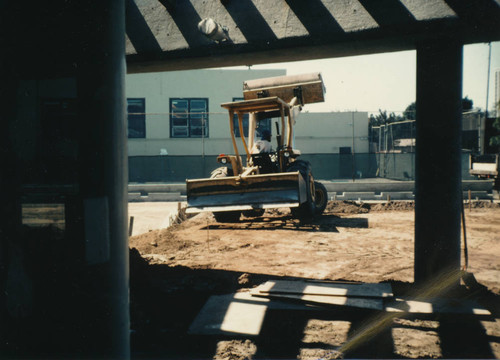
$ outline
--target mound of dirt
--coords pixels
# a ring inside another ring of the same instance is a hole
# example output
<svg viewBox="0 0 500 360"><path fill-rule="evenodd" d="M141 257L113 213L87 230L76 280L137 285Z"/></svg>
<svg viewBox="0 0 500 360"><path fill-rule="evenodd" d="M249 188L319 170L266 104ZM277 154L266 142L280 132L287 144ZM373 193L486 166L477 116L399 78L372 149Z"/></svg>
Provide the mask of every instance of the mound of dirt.
<svg viewBox="0 0 500 360"><path fill-rule="evenodd" d="M351 214L355 214L368 213L370 210L370 205L365 203L357 203L353 201L329 201L325 210L326 213L334 213Z"/></svg>
<svg viewBox="0 0 500 360"><path fill-rule="evenodd" d="M254 343L247 339L245 340L230 340L222 341L218 342L215 356L214 357L215 360L241 360L252 359L256 352L257 348Z"/></svg>
<svg viewBox="0 0 500 360"><path fill-rule="evenodd" d="M175 232L175 226L167 229L155 230L136 236L130 238L130 247L138 247L143 253L152 254L165 254L174 253L182 249L183 245L182 241L178 241Z"/></svg>
<svg viewBox="0 0 500 360"><path fill-rule="evenodd" d="M471 204L467 203L466 203L463 205L467 208L469 208L469 205L471 208L480 209L487 209L500 208L500 203L490 202L492 201L479 200L481 201L472 201Z"/></svg>
<svg viewBox="0 0 500 360"><path fill-rule="evenodd" d="M414 202L412 201L391 201L385 203L375 204L371 205L370 210L371 211L403 211L407 210L410 211L414 210Z"/></svg>
<svg viewBox="0 0 500 360"><path fill-rule="evenodd" d="M266 212L267 215L276 216L285 216L290 215L290 209L288 208L277 208L275 209L267 209Z"/></svg>

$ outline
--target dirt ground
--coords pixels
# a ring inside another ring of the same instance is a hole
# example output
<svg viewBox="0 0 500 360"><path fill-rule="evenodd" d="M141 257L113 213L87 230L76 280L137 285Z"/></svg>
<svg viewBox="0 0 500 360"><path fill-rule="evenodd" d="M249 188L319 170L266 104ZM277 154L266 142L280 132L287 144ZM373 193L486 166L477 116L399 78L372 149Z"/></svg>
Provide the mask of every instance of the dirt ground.
<svg viewBox="0 0 500 360"><path fill-rule="evenodd" d="M474 203L472 209L466 209L466 221L469 265L468 272L473 274L478 283L463 285L454 296L475 300L492 312L493 316L486 319L460 315L437 315L380 319L381 313L343 309L331 309L315 312L301 312L273 311L266 315L266 323L258 337L196 336L187 334L188 327L210 295L245 291L269 279L313 279L392 283L394 294L400 296L413 292L414 215L412 202L396 202L372 205L349 202L330 202L324 214L311 224L302 224L290 216L288 209L269 210L260 218L243 218L237 223L217 223L210 213L199 214L167 229L155 231L130 238L131 258L131 290L132 346L134 357L186 358L191 359L328 359L342 356L346 358L500 358L500 207L492 203ZM360 341L355 340L360 331L377 321L384 325Z"/></svg>

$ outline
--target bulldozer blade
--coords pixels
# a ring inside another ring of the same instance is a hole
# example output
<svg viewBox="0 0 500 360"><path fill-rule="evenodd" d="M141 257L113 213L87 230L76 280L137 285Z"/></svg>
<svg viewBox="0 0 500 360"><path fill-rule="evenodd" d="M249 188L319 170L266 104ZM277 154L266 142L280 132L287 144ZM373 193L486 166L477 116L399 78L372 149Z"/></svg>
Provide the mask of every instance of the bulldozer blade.
<svg viewBox="0 0 500 360"><path fill-rule="evenodd" d="M243 86L244 90L243 92L245 101L259 98L263 94L267 97L272 97L276 96L288 103L296 96L295 90L300 87L302 94L302 98L303 104L324 102L324 96L325 90L322 78L320 73L308 73L310 74L290 75L250 80L245 81Z"/></svg>
<svg viewBox="0 0 500 360"><path fill-rule="evenodd" d="M187 213L196 213L206 211L227 211L261 209L285 207L298 207L301 202L305 201L306 195L305 183L299 172L258 175L252 175L245 177L230 177L210 179L203 179L187 180Z"/></svg>

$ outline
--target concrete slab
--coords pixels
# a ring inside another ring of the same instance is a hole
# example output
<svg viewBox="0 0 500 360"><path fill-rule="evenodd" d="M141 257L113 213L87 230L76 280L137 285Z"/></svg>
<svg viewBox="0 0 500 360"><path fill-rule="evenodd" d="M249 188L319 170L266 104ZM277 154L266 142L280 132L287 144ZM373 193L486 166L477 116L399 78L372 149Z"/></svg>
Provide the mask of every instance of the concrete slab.
<svg viewBox="0 0 500 360"><path fill-rule="evenodd" d="M139 192L129 192L128 195L128 202L136 202L145 201L144 196Z"/></svg>
<svg viewBox="0 0 500 360"><path fill-rule="evenodd" d="M131 192L153 193L156 192L177 192L185 194L186 190L186 186L185 182L180 183L128 183L128 191Z"/></svg>
<svg viewBox="0 0 500 360"><path fill-rule="evenodd" d="M147 201L155 202L158 201L180 201L178 200L182 198L180 193L174 193L176 192L172 193L149 193L147 197Z"/></svg>
<svg viewBox="0 0 500 360"><path fill-rule="evenodd" d="M381 200L388 200L386 199L395 200L414 200L414 196L413 192L382 192L379 196Z"/></svg>
<svg viewBox="0 0 500 360"><path fill-rule="evenodd" d="M414 189L414 181L401 181L379 178L366 178L368 179L345 180L333 181L321 180L321 183L326 187L329 194L329 199L334 200L360 200L364 201L377 200L387 200L387 194L391 194L391 200L410 200L414 199L413 193ZM186 201L186 187L185 183L132 183L128 185L129 197L129 201ZM471 190L473 193L473 199L491 199L493 181L473 180L465 180L461 182L464 193L464 199L468 198L467 191Z"/></svg>
<svg viewBox="0 0 500 360"><path fill-rule="evenodd" d="M333 181L321 180L321 182L327 189L328 193L359 192L366 192L373 191L377 193L384 192L413 192L415 187L415 181L402 181L380 178L365 178L367 179L362 179L339 181ZM462 187L463 191L482 191L491 192L493 187L493 181L487 180L462 180Z"/></svg>
<svg viewBox="0 0 500 360"><path fill-rule="evenodd" d="M179 203L177 202L131 202L128 206L129 217L133 216L134 220L132 236L138 235L150 231L169 227L171 224L171 220L177 215ZM185 207L186 203L181 203L181 206Z"/></svg>
<svg viewBox="0 0 500 360"><path fill-rule="evenodd" d="M471 199L474 200L491 200L494 198L493 194L489 194L488 192L484 191L471 191ZM469 191L464 191L463 194L463 199L466 200L467 200L469 195L468 192Z"/></svg>
<svg viewBox="0 0 500 360"><path fill-rule="evenodd" d="M371 192L367 191L368 192L343 192L341 195L333 193L335 194L330 195L330 199L333 200L359 200L374 199L375 197L375 192Z"/></svg>
<svg viewBox="0 0 500 360"><path fill-rule="evenodd" d="M186 202L186 196L179 193L174 192L172 193L146 193L148 194L140 193L128 193L128 202Z"/></svg>

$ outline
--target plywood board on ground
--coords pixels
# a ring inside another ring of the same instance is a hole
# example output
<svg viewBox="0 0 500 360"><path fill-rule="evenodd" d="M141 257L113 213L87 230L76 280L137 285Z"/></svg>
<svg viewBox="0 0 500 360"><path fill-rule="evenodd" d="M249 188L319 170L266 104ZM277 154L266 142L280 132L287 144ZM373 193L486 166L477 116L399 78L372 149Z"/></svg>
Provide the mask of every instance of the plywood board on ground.
<svg viewBox="0 0 500 360"><path fill-rule="evenodd" d="M272 309L298 310L302 311L307 310L314 310L316 307L303 304L296 304L251 296L248 292L211 296L205 304L189 327L189 333L193 334L212 335L218 334L233 335L259 335L267 310Z"/></svg>
<svg viewBox="0 0 500 360"><path fill-rule="evenodd" d="M324 283L301 281L274 280L276 281L268 281L252 290L253 293L272 294L293 294L312 295L335 296L358 297L365 297L382 298L393 297L392 288L390 284L384 283L374 284L368 283L356 284L334 283L326 282Z"/></svg>
<svg viewBox="0 0 500 360"><path fill-rule="evenodd" d="M274 299L280 299L311 304L324 307L338 306L384 311L383 299L379 298L360 298L340 296L311 295L289 294L269 293L265 294L252 292L253 296L259 296Z"/></svg>

